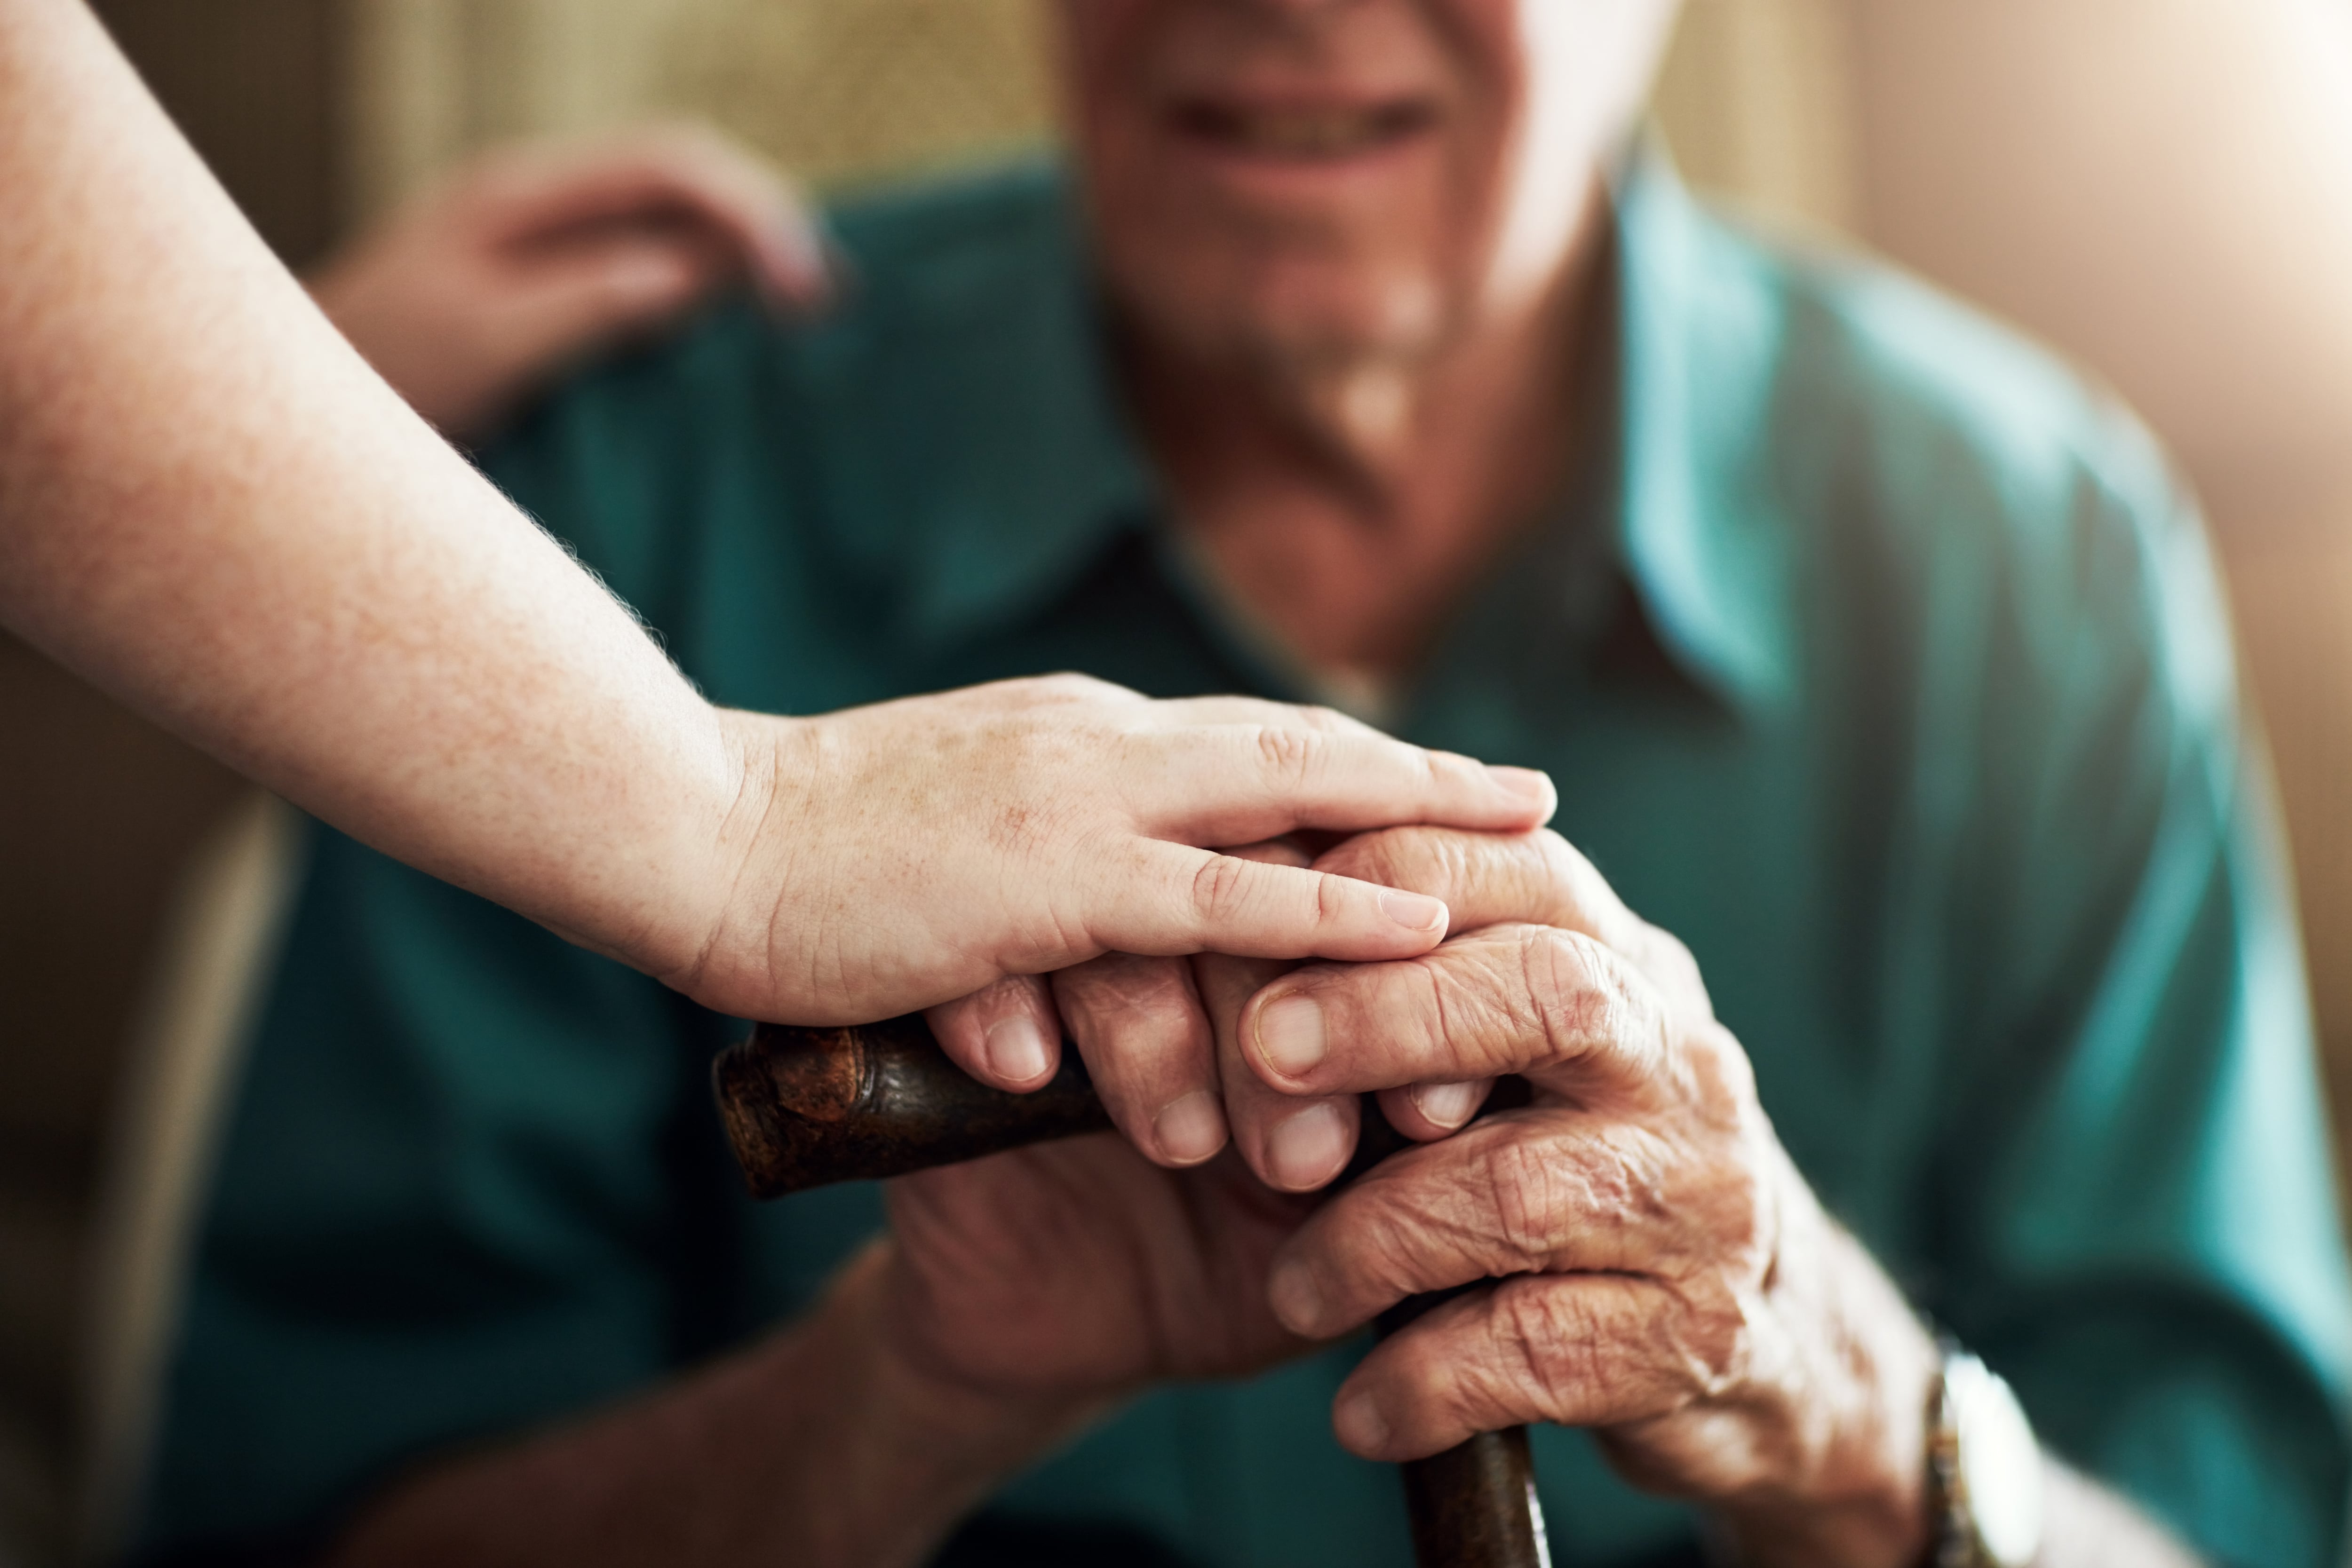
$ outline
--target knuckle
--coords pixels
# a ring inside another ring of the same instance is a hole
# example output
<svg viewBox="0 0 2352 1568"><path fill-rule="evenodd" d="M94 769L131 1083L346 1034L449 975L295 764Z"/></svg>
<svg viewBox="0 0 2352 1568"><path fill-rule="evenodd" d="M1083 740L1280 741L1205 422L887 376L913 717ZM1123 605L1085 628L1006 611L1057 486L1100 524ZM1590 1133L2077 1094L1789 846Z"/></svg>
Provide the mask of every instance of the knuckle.
<svg viewBox="0 0 2352 1568"><path fill-rule="evenodd" d="M1639 1274L1661 1281L1685 1286L1721 1277L1761 1278L1772 1224L1769 1204L1744 1166L1694 1155L1686 1138L1636 1124L1619 1124L1604 1128L1589 1146L1591 1211L1612 1229L1613 1247Z"/></svg>
<svg viewBox="0 0 2352 1568"><path fill-rule="evenodd" d="M1448 755L1425 748L1416 748L1418 768L1424 788L1433 800L1442 798L1446 792L1449 785L1457 781L1453 767L1448 763Z"/></svg>
<svg viewBox="0 0 2352 1568"><path fill-rule="evenodd" d="M1452 1059L1449 1070L1461 1078L1491 1076L1494 1071L1510 1070L1505 1063L1512 1057L1507 1030L1494 1030L1489 1005L1474 986L1444 966L1421 959L1384 971L1384 977L1397 983L1383 986L1377 998L1385 1030L1396 1036L1419 1028Z"/></svg>
<svg viewBox="0 0 2352 1568"><path fill-rule="evenodd" d="M1279 785L1289 788L1303 786L1311 776L1320 750L1317 737L1311 732L1271 724L1256 727L1254 740L1262 769Z"/></svg>
<svg viewBox="0 0 2352 1568"><path fill-rule="evenodd" d="M1488 779L1485 764L1462 754L1428 748L1416 748L1422 772L1434 797L1444 797L1484 786Z"/></svg>
<svg viewBox="0 0 2352 1568"><path fill-rule="evenodd" d="M1500 1265L1496 1272L1535 1273L1549 1268L1554 1256L1555 1221L1564 1206L1562 1174L1548 1145L1528 1136L1514 1136L1496 1141L1481 1162L1477 1178L1483 1189L1481 1210L1487 1218L1488 1239Z"/></svg>
<svg viewBox="0 0 2352 1568"><path fill-rule="evenodd" d="M1202 862L1194 873L1190 893L1195 911L1205 922L1222 923L1242 915L1248 902L1253 881L1249 863L1231 856L1213 854Z"/></svg>
<svg viewBox="0 0 2352 1568"><path fill-rule="evenodd" d="M1428 855L1418 841L1423 835L1420 830L1395 827L1357 836L1326 856L1318 865L1322 871L1386 886L1434 893L1432 878L1418 870Z"/></svg>
<svg viewBox="0 0 2352 1568"><path fill-rule="evenodd" d="M1706 992L1701 970L1696 956L1681 939L1660 928L1653 926L1652 930L1662 952L1661 965L1684 988L1696 997L1702 1006L1706 1006Z"/></svg>
<svg viewBox="0 0 2352 1568"><path fill-rule="evenodd" d="M1516 834L1463 836L1455 849L1460 864L1455 875L1487 888L1494 906L1514 918L1549 925L1574 926L1576 914L1571 901L1565 899L1548 848L1538 832Z"/></svg>
<svg viewBox="0 0 2352 1568"><path fill-rule="evenodd" d="M1557 921L1577 925L1587 923L1591 883L1598 879L1598 873L1585 856L1557 831L1549 827L1538 829L1528 836Z"/></svg>
<svg viewBox="0 0 2352 1568"><path fill-rule="evenodd" d="M1601 944L1585 934L1546 927L1528 927L1522 937L1522 959L1526 988L1548 1044L1558 1057L1576 1057L1604 1050L1622 1051L1637 1069L1654 1065L1664 1051L1664 1019L1654 994L1636 970L1616 960Z"/></svg>
<svg viewBox="0 0 2352 1568"><path fill-rule="evenodd" d="M1637 918L1641 965L1668 995L1673 996L1702 1016L1711 1017L1712 1009L1697 960L1685 943L1672 933Z"/></svg>
<svg viewBox="0 0 2352 1568"><path fill-rule="evenodd" d="M1111 953L1055 974L1052 983L1056 997L1064 999L1065 1010L1093 1019L1163 1025L1188 1013L1191 998L1183 959Z"/></svg>
<svg viewBox="0 0 2352 1568"><path fill-rule="evenodd" d="M1583 1402L1575 1391L1594 1389L1604 1382L1606 1369L1600 1341L1576 1293L1549 1280L1508 1281L1496 1290L1493 1304L1493 1338L1496 1354L1496 1374L1516 1396L1510 1402L1525 1409L1531 1397L1537 1407L1549 1413Z"/></svg>
<svg viewBox="0 0 2352 1568"><path fill-rule="evenodd" d="M1709 1276L1697 1283L1682 1287L1677 1294L1680 1311L1658 1316L1656 1332L1663 1340L1656 1360L1675 1369L1685 1398L1711 1401L1734 1394L1748 1379L1757 1357L1756 1317L1748 1300L1723 1286L1718 1277Z"/></svg>
<svg viewBox="0 0 2352 1568"><path fill-rule="evenodd" d="M1315 922L1318 928L1336 926L1344 921L1348 911L1349 899L1348 885L1343 880L1328 876L1314 876Z"/></svg>
<svg viewBox="0 0 2352 1568"><path fill-rule="evenodd" d="M1629 1239L1646 1238L1657 1228L1654 1223L1669 1207L1655 1178L1654 1163L1643 1157L1643 1151L1627 1146L1632 1132L1623 1125L1584 1126L1559 1158L1559 1172L1555 1178L1567 1192L1561 1201L1573 1208L1577 1223L1605 1239L1610 1247L1623 1249Z"/></svg>
<svg viewBox="0 0 2352 1568"><path fill-rule="evenodd" d="M1759 1101L1753 1062L1728 1029L1711 1021L1690 1031L1682 1040L1681 1061L1691 1100L1707 1124L1718 1127L1734 1127L1745 1122Z"/></svg>
<svg viewBox="0 0 2352 1568"><path fill-rule="evenodd" d="M1427 1241L1453 1228L1443 1200L1433 1208L1424 1197L1400 1192L1385 1194L1373 1191L1362 1212L1362 1221L1342 1239L1335 1237L1335 1248L1348 1274L1392 1299L1430 1288L1424 1261Z"/></svg>
<svg viewBox="0 0 2352 1568"><path fill-rule="evenodd" d="M1390 967L1383 971L1384 985L1377 998L1383 1029L1397 1037L1418 1032L1442 1057L1444 1076L1455 1080L1481 1079L1518 1071L1534 1064L1529 1059L1540 1028L1515 976L1474 945Z"/></svg>
<svg viewBox="0 0 2352 1568"><path fill-rule="evenodd" d="M1612 998L1606 990L1592 984L1591 942L1580 934L1551 927L1529 926L1520 929L1518 944L1524 993L1550 1044L1561 1055L1581 1051L1606 1028Z"/></svg>
<svg viewBox="0 0 2352 1568"><path fill-rule="evenodd" d="M1570 898L1580 904L1613 897L1612 890L1589 858L1556 829L1547 827L1538 830L1533 836L1541 844L1544 856L1554 878Z"/></svg>

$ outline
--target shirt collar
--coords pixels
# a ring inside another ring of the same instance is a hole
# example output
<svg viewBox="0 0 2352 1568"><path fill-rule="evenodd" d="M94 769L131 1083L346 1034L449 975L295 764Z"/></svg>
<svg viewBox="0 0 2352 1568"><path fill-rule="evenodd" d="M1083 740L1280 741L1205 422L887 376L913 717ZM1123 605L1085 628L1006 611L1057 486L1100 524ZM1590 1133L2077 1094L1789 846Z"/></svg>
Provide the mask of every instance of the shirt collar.
<svg viewBox="0 0 2352 1568"><path fill-rule="evenodd" d="M1101 311L1068 183L1056 161L1039 158L994 176L1005 217L982 244L953 246L912 267L877 337L890 340L873 369L891 384L887 395L858 405L895 430L880 461L898 472L873 477L906 497L906 533L880 543L901 590L900 631L916 643L942 646L1034 612L1077 581L1114 538L1148 525L1161 507L1158 482L1129 433L1103 336Z"/></svg>
<svg viewBox="0 0 2352 1568"><path fill-rule="evenodd" d="M1786 703L1793 685L1795 651L1789 529L1774 509L1778 487L1769 483L1785 311L1766 253L1704 212L1684 188L1661 148L1645 138L1627 156L1614 183L1619 248L1620 433L1616 524L1622 565L1663 645L1686 670L1745 710L1769 710Z"/></svg>
<svg viewBox="0 0 2352 1568"><path fill-rule="evenodd" d="M1786 319L1759 250L1704 213L1684 189L1662 150L1645 140L1622 159L1613 183L1619 271L1615 518L1618 558L1665 651L1692 675L1745 710L1769 709L1786 699L1794 675L1787 534L1759 479L1769 471L1776 365ZM907 632L925 643L945 643L1034 610L1076 582L1113 538L1150 524L1162 507L1160 490L1129 431L1108 360L1098 299L1066 179L1046 164L1031 174L1052 187L1030 254L999 280L1005 296L935 348L953 361L920 373L950 403L921 421L936 432L983 430L922 462L913 521L918 537L898 563L908 574Z"/></svg>

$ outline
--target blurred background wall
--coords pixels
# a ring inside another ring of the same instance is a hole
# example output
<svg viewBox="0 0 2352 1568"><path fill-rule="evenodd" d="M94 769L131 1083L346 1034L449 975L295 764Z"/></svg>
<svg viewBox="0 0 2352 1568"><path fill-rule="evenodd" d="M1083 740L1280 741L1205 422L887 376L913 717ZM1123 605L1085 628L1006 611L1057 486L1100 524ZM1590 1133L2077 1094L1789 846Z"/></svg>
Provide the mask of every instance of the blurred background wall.
<svg viewBox="0 0 2352 1568"><path fill-rule="evenodd" d="M2342 1120L2352 1113L2352 0L1693 0L1658 91L1659 119L1692 179L1774 225L1880 251L2024 326L2118 388L2158 425L2210 504L2280 772ZM268 239L297 267L467 152L499 140L682 113L716 120L819 187L1047 139L1052 119L1039 0L100 0L97 8ZM69 1432L81 1251L118 1061L173 883L193 843L238 797L234 780L6 639L0 643L0 1564L54 1547Z"/></svg>

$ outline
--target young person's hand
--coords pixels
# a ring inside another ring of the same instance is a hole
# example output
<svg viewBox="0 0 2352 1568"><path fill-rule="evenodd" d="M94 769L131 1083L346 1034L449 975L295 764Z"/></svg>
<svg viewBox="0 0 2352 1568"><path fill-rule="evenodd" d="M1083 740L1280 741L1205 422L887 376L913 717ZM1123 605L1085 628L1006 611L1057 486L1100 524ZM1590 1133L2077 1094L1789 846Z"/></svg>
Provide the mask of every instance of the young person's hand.
<svg viewBox="0 0 2352 1568"><path fill-rule="evenodd" d="M647 921L619 955L716 1009L745 1016L810 1024L872 1021L976 992L1007 976L1039 976L1115 952L1166 956L1212 951L1251 957L1384 959L1423 954L1442 939L1449 916L1441 900L1289 865L1262 863L1212 850L1308 829L1346 832L1398 823L1433 823L1494 831L1523 831L1549 819L1556 796L1544 775L1413 747L1328 711L1229 696L1159 702L1085 676L1061 675L997 684L804 719L726 715L743 759L742 784L717 835L719 862ZM1050 1074L1056 1040L1045 1019L1025 1013L992 1021L977 1041L1005 1078L1033 1085Z"/></svg>
<svg viewBox="0 0 2352 1568"><path fill-rule="evenodd" d="M330 319L418 412L454 441L474 442L489 434L531 392L587 354L667 322L725 280L744 277L775 304L805 310L822 302L828 289L824 251L811 219L792 187L736 144L699 128L657 126L585 142L518 146L491 152L423 194L331 258L311 281L312 293Z"/></svg>

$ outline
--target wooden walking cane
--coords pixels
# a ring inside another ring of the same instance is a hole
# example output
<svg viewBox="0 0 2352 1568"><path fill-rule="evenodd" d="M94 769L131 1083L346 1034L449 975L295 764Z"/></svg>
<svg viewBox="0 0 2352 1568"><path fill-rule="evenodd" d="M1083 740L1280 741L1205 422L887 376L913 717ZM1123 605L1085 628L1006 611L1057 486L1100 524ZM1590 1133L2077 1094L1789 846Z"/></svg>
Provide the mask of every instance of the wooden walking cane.
<svg viewBox="0 0 2352 1568"><path fill-rule="evenodd" d="M714 1062L714 1083L728 1132L753 1197L767 1199L842 1181L886 1178L1111 1126L1074 1046L1065 1042L1060 1073L1042 1091L1018 1096L981 1084L943 1055L919 1015L867 1026L814 1030L763 1024ZM1549 1568L1549 1560L1524 1427L1480 1435L1445 1452L1400 1466L1420 1568ZM1348 1177L1406 1145L1368 1101L1362 1138ZM1418 1297L1381 1315L1380 1332L1393 1332L1443 1298Z"/></svg>

